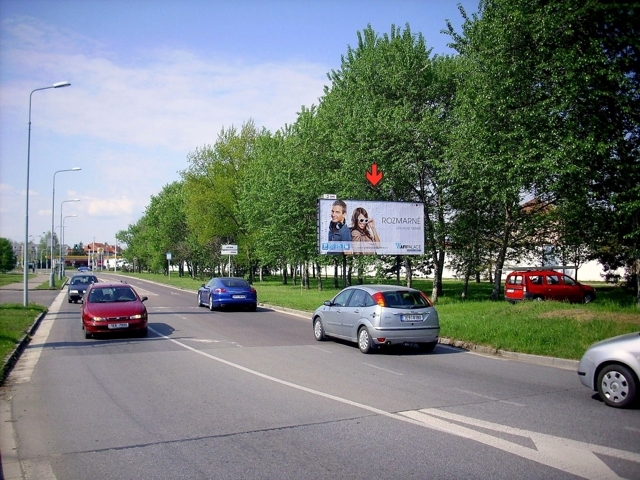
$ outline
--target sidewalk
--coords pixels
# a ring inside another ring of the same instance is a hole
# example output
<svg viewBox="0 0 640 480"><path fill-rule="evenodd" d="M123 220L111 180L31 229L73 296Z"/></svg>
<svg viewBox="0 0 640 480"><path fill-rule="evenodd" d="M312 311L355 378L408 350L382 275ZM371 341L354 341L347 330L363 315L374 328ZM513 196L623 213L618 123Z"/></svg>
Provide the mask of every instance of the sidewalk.
<svg viewBox="0 0 640 480"><path fill-rule="evenodd" d="M45 282L49 282L49 276L50 276L48 272L38 272L34 278L28 278L27 287L29 291L34 290ZM24 284L23 277L19 277L22 279L18 282L2 286L0 289L1 290L23 291ZM59 285L60 280L56 279L56 285Z"/></svg>

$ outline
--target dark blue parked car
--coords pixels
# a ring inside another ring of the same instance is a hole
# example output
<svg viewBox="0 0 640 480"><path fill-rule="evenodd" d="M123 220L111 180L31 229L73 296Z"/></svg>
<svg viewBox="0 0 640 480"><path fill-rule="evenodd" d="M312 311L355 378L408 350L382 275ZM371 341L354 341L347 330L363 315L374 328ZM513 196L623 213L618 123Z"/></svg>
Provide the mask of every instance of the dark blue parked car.
<svg viewBox="0 0 640 480"><path fill-rule="evenodd" d="M235 306L240 306L246 308L251 311L255 311L257 307L257 291L247 281L241 278L225 277L214 277L200 287L197 294L198 300L198 306L208 306L211 311L217 308Z"/></svg>

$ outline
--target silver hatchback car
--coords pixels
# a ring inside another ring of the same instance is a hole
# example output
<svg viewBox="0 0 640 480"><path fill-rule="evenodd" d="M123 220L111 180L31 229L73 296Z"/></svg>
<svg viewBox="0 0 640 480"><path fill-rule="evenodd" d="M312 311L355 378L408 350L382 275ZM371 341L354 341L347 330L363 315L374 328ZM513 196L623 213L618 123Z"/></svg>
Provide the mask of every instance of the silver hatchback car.
<svg viewBox="0 0 640 480"><path fill-rule="evenodd" d="M640 332L636 332L606 339L590 346L579 361L578 373L581 383L592 390L597 391L604 403L610 406L622 408L632 406L638 399L638 395L640 372Z"/></svg>
<svg viewBox="0 0 640 480"><path fill-rule="evenodd" d="M372 349L384 345L417 344L423 351L431 352L437 344L440 330L438 313L426 295L417 289L387 285L360 285L345 288L332 299L327 301L315 311L312 317L314 336L319 341L332 337L356 342L362 353L370 353Z"/></svg>

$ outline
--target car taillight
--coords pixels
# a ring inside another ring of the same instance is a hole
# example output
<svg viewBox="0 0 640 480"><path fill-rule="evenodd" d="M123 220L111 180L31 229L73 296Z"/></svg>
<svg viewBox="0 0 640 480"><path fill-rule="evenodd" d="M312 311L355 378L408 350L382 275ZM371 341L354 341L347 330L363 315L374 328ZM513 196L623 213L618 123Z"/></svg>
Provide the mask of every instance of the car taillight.
<svg viewBox="0 0 640 480"><path fill-rule="evenodd" d="M250 288L250 292L252 293L256 293L256 289L254 288Z"/></svg>
<svg viewBox="0 0 640 480"><path fill-rule="evenodd" d="M381 292L377 292L372 295L373 300L380 306L383 307L387 306L386 305L383 295Z"/></svg>
<svg viewBox="0 0 640 480"><path fill-rule="evenodd" d="M215 288L213 292L218 294L226 292L226 289L224 288Z"/></svg>
<svg viewBox="0 0 640 480"><path fill-rule="evenodd" d="M423 292L420 292L421 295L425 300L428 304L429 306L433 306L432 302L430 300L427 295Z"/></svg>

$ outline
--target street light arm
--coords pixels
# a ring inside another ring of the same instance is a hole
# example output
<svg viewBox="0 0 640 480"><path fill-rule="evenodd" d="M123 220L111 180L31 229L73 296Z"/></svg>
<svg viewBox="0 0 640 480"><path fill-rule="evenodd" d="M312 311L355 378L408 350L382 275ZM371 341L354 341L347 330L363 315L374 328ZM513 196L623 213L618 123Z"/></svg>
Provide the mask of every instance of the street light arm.
<svg viewBox="0 0 640 480"><path fill-rule="evenodd" d="M55 277L53 269L54 247L53 237L54 227L55 201L55 181L57 173L73 171L78 171L82 169L79 167L75 167L68 169L64 169L56 171L53 176L52 201L51 228L51 237L50 260L50 277L49 286L54 288L55 284Z"/></svg>
<svg viewBox="0 0 640 480"><path fill-rule="evenodd" d="M29 97L28 148L26 172L25 213L25 251L23 257L23 305L25 308L28 304L28 273L27 269L28 259L26 250L26 246L28 242L29 220L29 190L30 168L30 147L31 125L32 101L32 96L34 92L51 88L57 88L70 86L70 82L66 81L58 82L49 87L46 87L35 89L31 92Z"/></svg>

